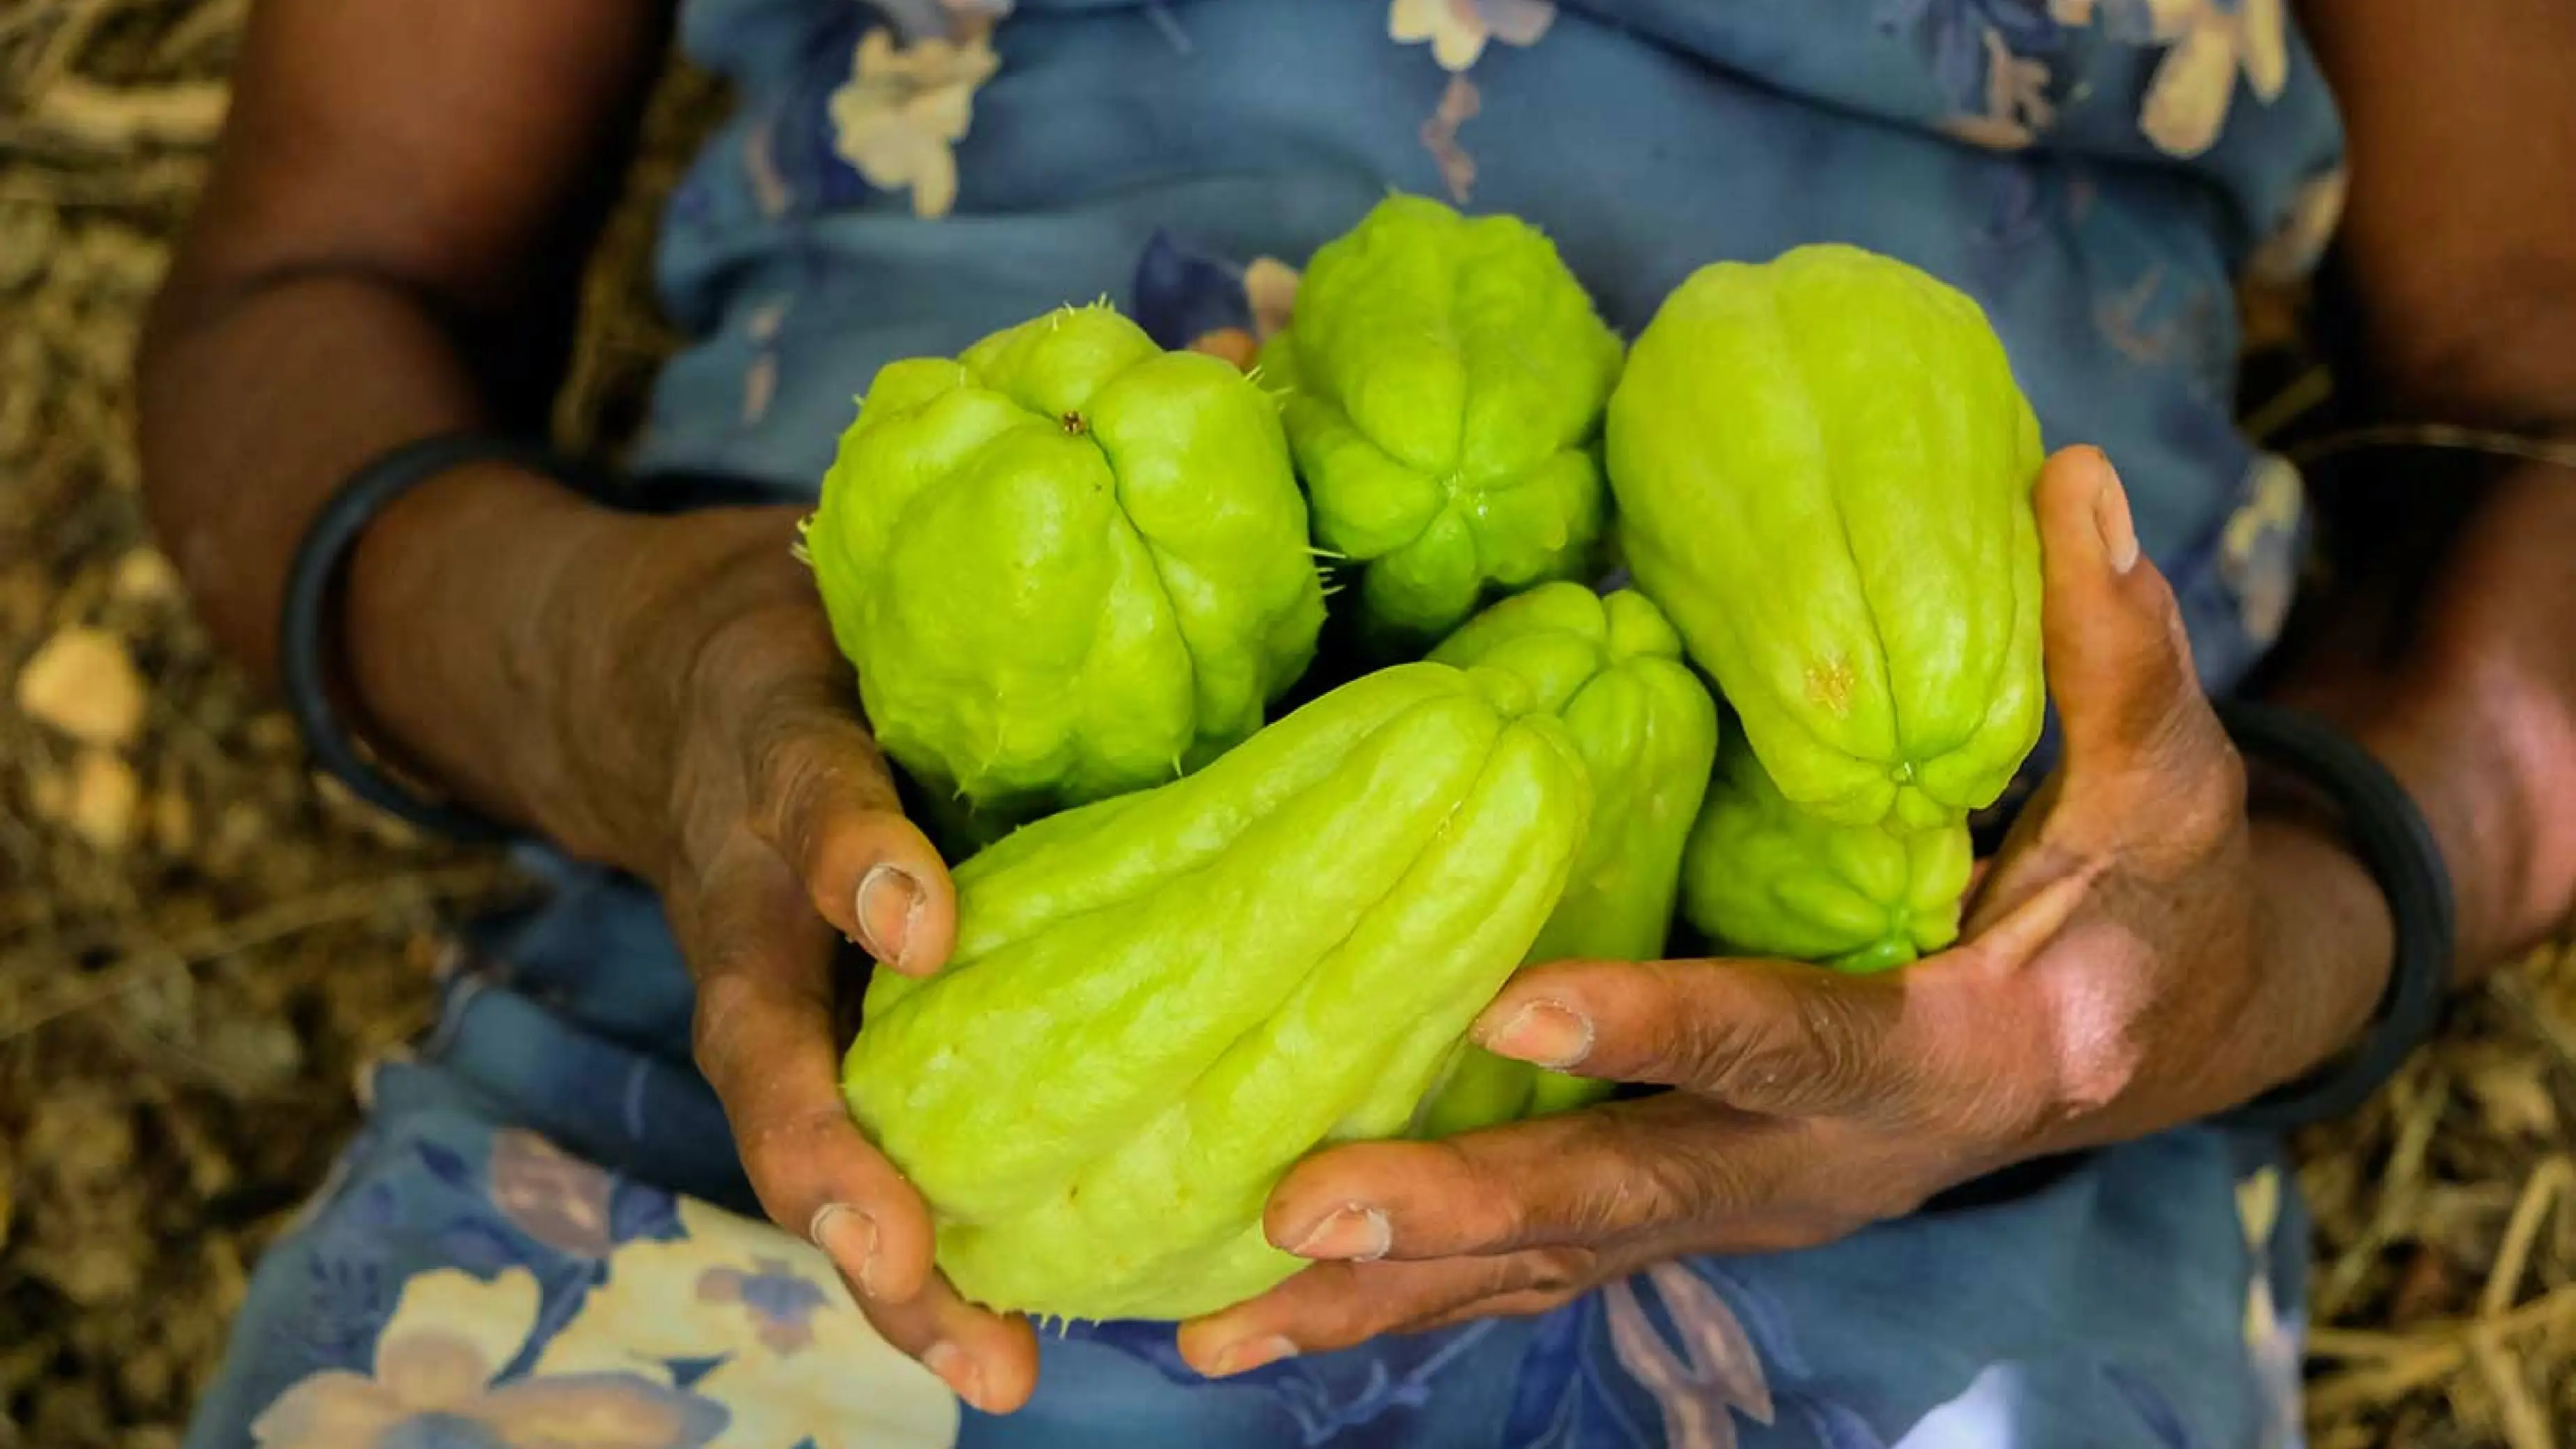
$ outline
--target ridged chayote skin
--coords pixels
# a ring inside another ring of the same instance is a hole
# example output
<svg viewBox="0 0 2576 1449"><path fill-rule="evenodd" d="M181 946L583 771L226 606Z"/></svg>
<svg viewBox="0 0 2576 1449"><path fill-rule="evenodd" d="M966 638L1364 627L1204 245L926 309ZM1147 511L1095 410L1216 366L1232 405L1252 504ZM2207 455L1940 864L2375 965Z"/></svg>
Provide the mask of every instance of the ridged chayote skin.
<svg viewBox="0 0 2576 1449"><path fill-rule="evenodd" d="M968 838L987 839L1027 816L1172 779L1248 736L1312 657L1323 616L1321 587L1275 402L1233 368L1209 356L1162 350L1133 322L1104 305L1057 311L987 337L955 359L902 359L880 369L827 477L804 539L838 644L857 667L864 708L883 748L933 794L969 812Z"/></svg>
<svg viewBox="0 0 2576 1449"><path fill-rule="evenodd" d="M1846 245L1797 247L1768 264L1712 263L1677 287L1636 342L1608 412L1607 453L1627 563L1736 711L1755 751L1789 799L1838 823L1919 828L1958 821L1997 797L2040 734L2044 699L2039 620L2041 573L2031 490L2042 459L2040 432L1999 341L1973 299L1909 265Z"/></svg>
<svg viewBox="0 0 2576 1449"><path fill-rule="evenodd" d="M1622 346L1546 237L1515 217L1468 218L1428 198L1394 196L1376 205L1352 230L1315 251L1300 282L1292 320L1261 354L1265 383L1282 391L1288 436L1313 504L1317 542L1362 566L1359 605L1363 634L1392 642L1429 642L1466 620L1494 587L1509 590L1585 572L1601 532L1605 500L1597 447L1603 408L1618 373Z"/></svg>
<svg viewBox="0 0 2576 1449"><path fill-rule="evenodd" d="M1717 948L1733 955L1782 958L1868 972L1903 965L1950 945L1958 937L1961 905L1973 864L1971 836L1964 822L1899 833L1878 825L1840 825L1817 817L1786 801L1741 737L1731 737L1720 751L1716 775L1689 839L1681 876L1684 918Z"/></svg>
<svg viewBox="0 0 2576 1449"><path fill-rule="evenodd" d="M1579 584L1555 581L1504 600L1482 611L1431 653L1435 662L1508 670L1530 683L1540 708L1556 713L1589 769L1595 797L1590 830L1557 904L1526 960L1533 963L1570 959L1650 960L1662 957L1671 926L1683 847L1709 782L1719 729L1717 708L1705 685L1682 661L1681 641L1659 609L1634 589L1602 595ZM1536 1068L1468 1045L1426 1108L1421 1130L1434 1136L1584 1104L1609 1094L1614 1084Z"/></svg>
<svg viewBox="0 0 2576 1449"><path fill-rule="evenodd" d="M843 1072L854 1116L935 1208L939 1264L964 1296L998 1309L1077 1319L1184 1318L1257 1295L1302 1265L1262 1236L1265 1196L1294 1161L1326 1141L1399 1135L1468 1025L1521 961L1563 885L1590 820L1591 783L1567 732L1510 673L1415 661L1358 678L1293 711L1188 778L1055 815L1025 827L956 867L961 933L948 967L925 982L879 972Z"/></svg>

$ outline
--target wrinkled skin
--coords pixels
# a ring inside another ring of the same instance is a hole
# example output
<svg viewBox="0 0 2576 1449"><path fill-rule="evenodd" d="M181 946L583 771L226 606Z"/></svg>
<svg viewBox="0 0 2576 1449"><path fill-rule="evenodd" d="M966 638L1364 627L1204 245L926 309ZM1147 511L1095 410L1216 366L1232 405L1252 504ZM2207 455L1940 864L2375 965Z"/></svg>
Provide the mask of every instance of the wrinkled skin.
<svg viewBox="0 0 2576 1449"><path fill-rule="evenodd" d="M843 1074L852 1113L938 1214L938 1264L965 1298L995 1309L1081 1319L1182 1318L1267 1290L1300 1265L1261 1236L1262 1201L1283 1172L1321 1143L1398 1134L1479 1009L1524 958L1584 841L1593 792L1581 755L1520 679L1505 672L1415 662L1360 678L1287 715L1190 778L1049 817L958 866L958 939L945 971L927 982L887 972L875 978Z"/></svg>
<svg viewBox="0 0 2576 1449"><path fill-rule="evenodd" d="M956 359L902 359L881 369L826 478L805 542L839 645L858 668L864 706L881 746L955 816L953 833L978 843L1035 814L1172 779L1249 735L1312 657L1323 616L1321 587L1275 404L1234 369L1209 356L1163 352L1136 324L1103 305L1054 312L983 339Z"/></svg>
<svg viewBox="0 0 2576 1449"><path fill-rule="evenodd" d="M1954 942L1974 861L1968 828L1964 822L1908 832L1832 823L1805 812L1784 799L1739 734L1722 746L1716 774L1682 860L1683 917L1724 955L1823 963L1848 971L1871 971L1904 965Z"/></svg>
<svg viewBox="0 0 2576 1449"><path fill-rule="evenodd" d="M1316 250L1300 282L1292 322L1261 353L1264 381L1281 392L1288 436L1314 508L1316 540L1358 567L1361 633L1385 648L1424 646L1463 622L1490 593L1587 573L1602 531L1605 499L1597 448L1603 409L1620 367L1621 345L1547 239L1516 217L1469 218L1426 198L1395 195L1377 205L1351 231Z"/></svg>
<svg viewBox="0 0 2576 1449"><path fill-rule="evenodd" d="M1540 708L1556 713L1585 762L1595 791L1592 824L1565 889L1527 958L1533 964L1565 959L1656 960L1666 947L1684 841L1709 779L1719 731L1717 708L1705 685L1681 661L1681 642L1659 610L1641 594L1626 588L1604 596L1578 584L1555 581L1507 599L1482 611L1431 653L1436 662L1510 670L1532 685ZM1608 1094L1614 1084L1531 1067L1469 1045L1426 1107L1422 1130L1434 1136L1583 1104Z"/></svg>
<svg viewBox="0 0 2576 1449"><path fill-rule="evenodd" d="M1628 564L1738 714L1751 746L1787 799L1835 823L1923 828L1951 823L1995 800L2038 738L2046 699L2040 659L2040 560L2029 490L2043 458L2038 427L1995 334L1972 299L1909 265L1845 245L1799 246L1766 264L1715 263L1693 274L1667 298L1636 344L1608 411L1607 453Z"/></svg>
<svg viewBox="0 0 2576 1449"><path fill-rule="evenodd" d="M2039 487L2048 541L2048 670L2067 749L1980 880L1959 943L1903 970L1858 975L1763 959L1556 963L1519 972L1481 1016L1474 1038L1499 1054L1672 1090L1431 1142L1371 1142L1336 1147L1302 1161L1270 1199L1268 1231L1316 1265L1260 1299L1184 1325L1179 1346L1192 1365L1223 1374L1398 1332L1483 1316L1540 1312L1655 1262L1690 1253L1773 1253L1828 1241L1916 1208L1930 1195L2018 1160L2139 1137L2204 1117L2314 1068L2351 1042L2386 980L2389 923L2369 878L2332 838L2294 819L2249 819L2244 770L2199 686L2171 590L2138 549L2125 501L2100 453L2076 448L2053 460Z"/></svg>

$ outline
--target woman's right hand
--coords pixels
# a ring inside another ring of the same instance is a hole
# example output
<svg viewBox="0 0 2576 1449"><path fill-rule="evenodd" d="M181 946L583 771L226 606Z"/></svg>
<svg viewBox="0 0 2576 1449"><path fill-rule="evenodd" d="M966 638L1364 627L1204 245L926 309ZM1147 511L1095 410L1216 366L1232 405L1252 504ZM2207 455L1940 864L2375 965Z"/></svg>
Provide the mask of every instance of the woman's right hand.
<svg viewBox="0 0 2576 1449"><path fill-rule="evenodd" d="M935 847L903 813L886 764L862 721L851 668L837 649L808 571L791 553L797 509L721 509L668 518L546 511L566 533L522 635L503 650L548 681L529 729L551 738L520 751L505 793L548 835L576 854L626 867L655 885L697 983L694 1056L724 1106L752 1186L775 1222L814 1241L834 1262L885 1339L934 1370L970 1404L997 1412L1018 1406L1035 1384L1035 1340L1027 1323L966 1305L934 1270L932 1226L924 1200L857 1129L839 1091L840 1033L865 983L835 949L847 937L885 968L926 976L944 964L955 938L955 890Z"/></svg>

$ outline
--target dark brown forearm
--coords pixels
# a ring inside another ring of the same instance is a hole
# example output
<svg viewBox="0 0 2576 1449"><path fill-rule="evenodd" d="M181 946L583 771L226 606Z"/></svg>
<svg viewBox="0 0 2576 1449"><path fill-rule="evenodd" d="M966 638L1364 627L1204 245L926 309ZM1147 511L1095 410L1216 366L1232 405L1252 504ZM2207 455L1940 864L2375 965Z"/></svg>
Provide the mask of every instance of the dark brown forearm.
<svg viewBox="0 0 2576 1449"><path fill-rule="evenodd" d="M2335 330L2357 346L2351 382L2384 415L2576 438L2576 103L2557 59L2576 44L2576 9L2558 0L2503 0L2467 7L2425 6L2417 0L2313 0L2301 15L2345 112L2350 145L2350 198L2325 295ZM2379 548L2363 582L2386 612L2290 670L2284 691L2343 720L2395 770L2423 807L2449 859L2460 903L2461 965L2467 977L2549 934L2576 908L2576 469L2532 462L2491 470L2485 484L2460 483L2446 458L2396 452L2384 461L2399 496L2355 511L2351 525L2408 546L2404 533L2438 541L2429 549Z"/></svg>
<svg viewBox="0 0 2576 1449"><path fill-rule="evenodd" d="M800 511L790 508L720 509L669 520L609 514L539 481L497 469L463 471L410 495L385 513L359 547L347 611L351 635L367 644L351 658L358 693L422 767L485 811L532 826L572 853L657 878L674 841L665 818L688 700L694 665L713 633L769 608L809 605L812 584L790 552Z"/></svg>
<svg viewBox="0 0 2576 1449"><path fill-rule="evenodd" d="M562 345L558 281L576 269L606 193L597 178L622 151L660 45L660 6L601 0L532 7L496 0L418 7L401 0L263 0L254 13L227 132L207 194L156 306L139 360L141 438L149 515L220 643L261 677L274 679L280 608L291 557L315 514L352 469L394 446L432 433L543 413L546 360ZM351 706L370 735L492 813L540 825L549 807L525 793L536 712L526 609L601 523L593 511L537 481L485 474L437 479L385 515L350 565ZM390 589L400 608L366 607Z"/></svg>
<svg viewBox="0 0 2576 1449"><path fill-rule="evenodd" d="M139 363L140 418L147 505L160 540L189 582L202 615L222 646L264 679L274 681L279 613L289 561L307 524L351 469L398 443L436 432L485 424L488 405L453 343L414 300L376 277L319 271L202 302L184 290L164 293L161 314Z"/></svg>
<svg viewBox="0 0 2576 1449"><path fill-rule="evenodd" d="M2488 489L2438 566L2393 660L2376 668L2352 655L2292 675L2287 687L2344 720L2408 785L2445 850L2458 896L2462 972L2467 979L2562 928L2576 909L2576 472L2536 464L2516 468Z"/></svg>

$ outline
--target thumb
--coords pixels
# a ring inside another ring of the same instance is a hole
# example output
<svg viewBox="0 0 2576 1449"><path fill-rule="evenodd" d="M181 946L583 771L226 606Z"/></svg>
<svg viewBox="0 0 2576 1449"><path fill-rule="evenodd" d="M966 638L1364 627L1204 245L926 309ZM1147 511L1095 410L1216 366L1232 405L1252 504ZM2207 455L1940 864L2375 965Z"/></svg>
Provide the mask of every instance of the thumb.
<svg viewBox="0 0 2576 1449"><path fill-rule="evenodd" d="M2174 594L2161 573L2141 552L2125 490L2107 457L2095 447L2061 449L2047 460L2036 486L2035 504L2042 544L2044 583L2042 618L2046 670L2062 730L2070 785L2089 776L2091 788L2120 779L2166 779L2211 742L2200 735L2217 727L2200 686Z"/></svg>
<svg viewBox="0 0 2576 1449"><path fill-rule="evenodd" d="M879 962L906 975L928 975L944 964L955 939L956 905L954 885L933 843L903 812L883 758L865 729L848 716L827 709L790 711L774 722L756 818L758 830L797 870L819 914Z"/></svg>

